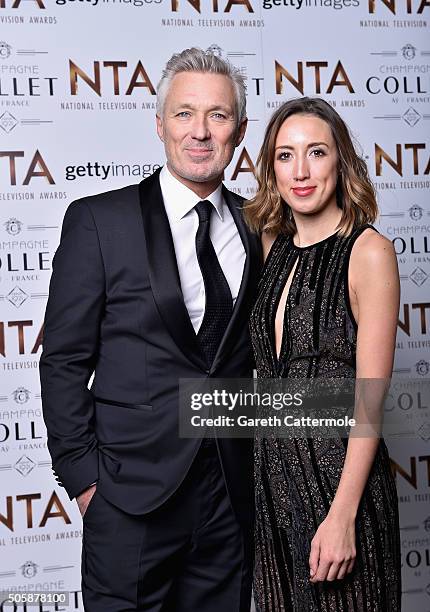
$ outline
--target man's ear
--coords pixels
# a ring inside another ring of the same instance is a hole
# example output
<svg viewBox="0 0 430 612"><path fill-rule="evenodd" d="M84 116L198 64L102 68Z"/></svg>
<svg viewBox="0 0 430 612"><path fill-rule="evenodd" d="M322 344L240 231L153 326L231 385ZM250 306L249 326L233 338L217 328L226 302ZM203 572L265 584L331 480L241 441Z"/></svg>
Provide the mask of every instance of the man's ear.
<svg viewBox="0 0 430 612"><path fill-rule="evenodd" d="M248 122L248 118L245 118L239 125L237 133L236 144L235 142L235 147L238 147L239 145L242 141L244 137L246 130Z"/></svg>
<svg viewBox="0 0 430 612"><path fill-rule="evenodd" d="M157 113L156 118L157 133L161 141L164 142L164 135L163 122L160 116Z"/></svg>

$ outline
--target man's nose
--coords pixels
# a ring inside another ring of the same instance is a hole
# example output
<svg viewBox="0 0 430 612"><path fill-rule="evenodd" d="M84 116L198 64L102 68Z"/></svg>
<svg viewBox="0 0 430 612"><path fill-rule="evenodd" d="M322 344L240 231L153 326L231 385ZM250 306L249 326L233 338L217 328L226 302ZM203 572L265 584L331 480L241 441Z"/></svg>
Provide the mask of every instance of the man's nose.
<svg viewBox="0 0 430 612"><path fill-rule="evenodd" d="M209 139L211 135L206 117L198 115L196 115L193 120L192 125L191 136L198 140L205 140Z"/></svg>

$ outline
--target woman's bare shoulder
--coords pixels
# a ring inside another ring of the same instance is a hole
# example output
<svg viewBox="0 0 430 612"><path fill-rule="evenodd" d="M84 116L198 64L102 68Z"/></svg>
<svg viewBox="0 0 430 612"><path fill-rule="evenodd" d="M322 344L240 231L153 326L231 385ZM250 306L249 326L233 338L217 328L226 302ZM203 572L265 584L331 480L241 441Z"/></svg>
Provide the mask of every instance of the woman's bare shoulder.
<svg viewBox="0 0 430 612"><path fill-rule="evenodd" d="M368 288L370 284L389 284L398 282L398 274L397 259L393 245L390 240L371 228L368 228L358 237L354 245L351 253L350 268L350 273L351 283L353 287Z"/></svg>
<svg viewBox="0 0 430 612"><path fill-rule="evenodd" d="M387 238L378 232L371 228L366 228L357 239L353 247L351 255L351 264L364 265L365 267L377 265L384 265L385 262L395 260L396 256L392 242Z"/></svg>

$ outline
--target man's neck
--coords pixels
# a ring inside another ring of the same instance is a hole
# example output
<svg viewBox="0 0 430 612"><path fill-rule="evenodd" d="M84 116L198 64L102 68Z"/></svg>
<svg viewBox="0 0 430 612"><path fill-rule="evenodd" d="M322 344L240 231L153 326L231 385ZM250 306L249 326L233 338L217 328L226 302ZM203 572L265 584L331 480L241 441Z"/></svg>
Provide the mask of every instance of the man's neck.
<svg viewBox="0 0 430 612"><path fill-rule="evenodd" d="M222 181L222 176L206 182L198 182L189 180L177 174L167 163L167 167L172 176L196 194L199 198L204 199L208 196L215 191Z"/></svg>

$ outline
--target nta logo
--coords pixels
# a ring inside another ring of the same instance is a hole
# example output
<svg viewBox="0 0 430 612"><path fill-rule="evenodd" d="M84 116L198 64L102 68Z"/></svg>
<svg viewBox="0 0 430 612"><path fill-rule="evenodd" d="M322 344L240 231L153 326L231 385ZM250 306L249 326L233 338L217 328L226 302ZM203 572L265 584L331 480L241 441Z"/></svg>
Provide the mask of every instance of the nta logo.
<svg viewBox="0 0 430 612"><path fill-rule="evenodd" d="M304 96L305 90L305 68L307 69L306 74L310 73L310 77L313 81L313 93L319 94L322 93L321 86L321 71L327 69L330 64L326 61L297 61L297 76L293 76L285 67L275 60L275 68L276 94L283 94L283 80L285 79L298 91ZM353 86L344 67L339 60L334 69L329 73L330 79L325 89L325 93L329 94L333 92L334 87L346 87L350 93L355 93Z"/></svg>
<svg viewBox="0 0 430 612"><path fill-rule="evenodd" d="M7 0L0 0L0 9L4 8L8 8L15 9L19 8L22 1L23 0L12 0L12 2L8 3L7 4ZM44 6L43 0L32 0L37 6L37 8L42 9L46 9L45 4Z"/></svg>
<svg viewBox="0 0 430 612"><path fill-rule="evenodd" d="M229 13L234 6L242 6L246 11L250 13L254 13L254 10L251 4L251 0L225 0L223 12ZM203 6L210 6L214 13L222 12L222 8L220 11L220 4L219 0L203 0ZM202 0L185 0L190 5L199 13L201 14ZM171 6L173 12L178 12L180 4L184 4L184 0L171 0Z"/></svg>
<svg viewBox="0 0 430 612"><path fill-rule="evenodd" d="M50 185L56 184L47 165L40 152L37 149L28 167L26 174L22 183L24 185L29 185L32 179L38 177L46 179ZM0 151L0 158L8 158L9 162L9 175L10 185L15 186L17 183L17 178L16 159L24 157L26 153L23 151Z"/></svg>
<svg viewBox="0 0 430 612"><path fill-rule="evenodd" d="M430 174L430 158L425 154L425 158L418 152L426 150L426 143L406 143L402 144L398 143L395 145L396 149L395 154L389 154L379 145L375 142L375 166L376 176L381 176L383 172L382 162L385 161L398 175L403 176L405 161L408 165L409 169L413 175L426 175Z"/></svg>
<svg viewBox="0 0 430 612"><path fill-rule="evenodd" d="M425 8L430 6L430 0L419 0L418 7L416 11L413 10L413 0L401 0L406 6L406 13L411 14L415 12L418 14L422 14ZM392 14L396 15L396 0L379 0ZM373 15L376 11L376 6L377 0L369 0L369 13Z"/></svg>
<svg viewBox="0 0 430 612"><path fill-rule="evenodd" d="M138 62L133 72L131 77L127 82L127 86L121 93L120 80L120 70L128 68L128 61L93 61L93 76L88 74L73 61L69 59L70 85L70 89L71 95L78 95L78 78L82 79L98 96L102 96L101 66L107 69L111 69L113 79L109 81L113 86L113 95L119 95L122 93L127 96L131 95L136 88L147 88L152 95L155 95L156 91L141 61Z"/></svg>

